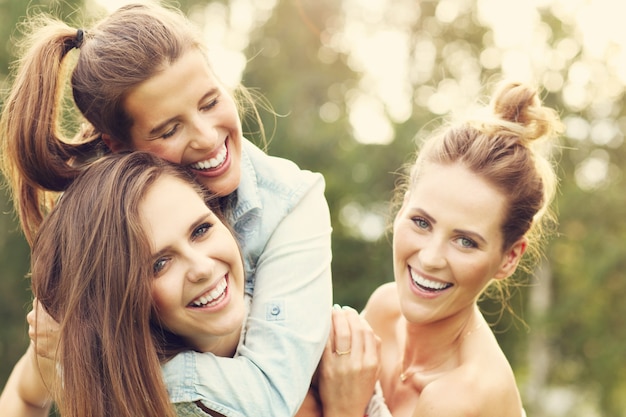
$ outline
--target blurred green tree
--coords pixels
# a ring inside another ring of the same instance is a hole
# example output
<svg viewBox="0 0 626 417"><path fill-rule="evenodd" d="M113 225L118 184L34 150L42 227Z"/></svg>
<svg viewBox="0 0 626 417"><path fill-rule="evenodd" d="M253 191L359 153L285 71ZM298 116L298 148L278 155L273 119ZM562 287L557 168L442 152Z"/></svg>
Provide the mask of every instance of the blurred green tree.
<svg viewBox="0 0 626 417"><path fill-rule="evenodd" d="M367 235L368 228L380 229L379 224L371 222L371 214L390 222L388 204L399 167L413 156L418 136L426 135L453 106L440 110L435 99L473 98L488 91L519 51L507 51L476 2L429 1L399 2L362 25L398 20L401 8L418 16L407 28L411 83L406 86L411 116L395 121L388 105L384 112L393 125L393 140L383 144L361 143L351 120L353 98L363 87L368 69L355 63L354 50L376 44L349 45L347 8L355 2L308 1L278 2L271 18L252 37L246 56L251 57L244 74L244 84L260 89L282 117L278 119L269 152L292 159L304 167L324 173L327 183L327 195L333 219L333 276L336 302L362 308L370 292L381 283L392 279L389 235ZM499 304L488 300L481 305L493 320L497 336L513 364L524 393L528 413L535 416L590 415L623 416L626 381L621 359L626 352L624 304L618 300L626 295L623 270L626 257L623 184L625 111L623 104L624 78L602 65L611 55L595 57L584 50L582 30L555 1L536 10L537 38L543 39L536 57L531 77L543 90L544 101L559 110L567 126L558 159L561 184L557 204L561 226L545 250L545 261L537 266L536 276L521 277L528 283L514 291L511 304L519 318L506 314L500 318ZM580 93L579 75L592 74L582 89L588 91L588 101L572 100L572 92ZM581 27L586 22L583 10L575 14ZM367 5L353 12L367 14ZM274 119L268 113L266 123L273 126ZM366 36L371 33L362 27L355 27ZM385 58L368 62L375 67Z"/></svg>
<svg viewBox="0 0 626 417"><path fill-rule="evenodd" d="M626 54L614 40L603 54L587 46L582 27L590 18L589 5L545 1L530 14L536 30L526 41L535 47L526 51L500 35L496 27L510 15L521 20L527 17L515 9L525 2L467 2L451 0L394 0L394 7L375 9L380 2L356 2L348 0L228 1L181 0L177 4L200 23L221 12L226 23L246 36L223 38L246 55L242 83L265 96L278 116L268 111L261 112L270 139L269 153L295 160L301 167L324 173L333 224L333 273L335 302L362 308L375 287L393 279L389 235L384 232L392 217L389 204L400 167L411 160L418 141L451 111L464 110L502 75L525 67L543 90L544 101L559 110L567 128L558 160L561 183L557 203L560 221L559 234L550 242L535 276L527 276L529 285L516 290L510 304L523 321L506 313L499 321L499 304L487 300L483 304L522 387L528 415L541 417L602 415L608 417L621 417L626 406L626 376L621 361L626 353L626 306L620 300L625 297L626 223L623 218L626 116L623 103L625 78L614 58ZM0 383L27 343L24 320L30 298L26 276L28 252L10 213L0 217L4 234L0 235L2 278L0 282L2 328L0 332ZM9 35L27 6L18 0L0 3L1 39L8 39L0 53L0 81L6 85L7 66L12 53ZM390 130L370 128L370 142L364 141L355 114L363 96L369 99ZM389 75L384 80L404 83L379 86L369 72L388 67L388 51L406 53L405 73ZM384 94L394 92L401 95L399 111ZM54 7L71 17L72 1ZM505 7L495 19L488 14L499 7ZM375 52L369 61L360 56L364 51ZM2 199L3 214L9 212L9 203ZM247 126L253 140L258 126Z"/></svg>

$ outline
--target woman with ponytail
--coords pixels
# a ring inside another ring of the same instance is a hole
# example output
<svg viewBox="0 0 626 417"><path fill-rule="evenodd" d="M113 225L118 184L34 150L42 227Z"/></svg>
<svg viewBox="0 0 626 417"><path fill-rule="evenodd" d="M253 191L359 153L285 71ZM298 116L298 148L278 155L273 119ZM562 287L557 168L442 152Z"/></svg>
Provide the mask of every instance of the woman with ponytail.
<svg viewBox="0 0 626 417"><path fill-rule="evenodd" d="M2 165L26 238L32 243L58 192L63 192L85 168L105 154L126 151L146 151L191 170L200 184L221 198L219 203L229 224L233 227L242 249L246 275L246 293L253 297L244 341L235 358L226 358L189 351L179 354L164 365L163 374L173 402L203 401L224 415L293 415L303 400L329 334L332 292L331 278L330 215L324 195L324 178L318 173L302 170L291 161L269 156L243 136L240 113L259 117L244 88L231 91L218 79L212 68L199 34L179 11L153 3L124 5L90 28L73 28L55 19L40 17L31 19L10 92L4 104L0 125ZM74 125L68 116L78 112L79 120ZM54 353L44 350L37 353L54 357ZM70 90L73 102L62 95ZM41 310L38 321L48 316Z"/></svg>

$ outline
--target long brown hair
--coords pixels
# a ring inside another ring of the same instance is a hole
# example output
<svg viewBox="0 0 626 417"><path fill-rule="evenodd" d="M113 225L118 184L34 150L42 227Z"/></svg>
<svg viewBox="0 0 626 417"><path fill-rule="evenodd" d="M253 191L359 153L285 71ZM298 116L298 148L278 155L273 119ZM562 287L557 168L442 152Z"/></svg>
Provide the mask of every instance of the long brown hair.
<svg viewBox="0 0 626 417"><path fill-rule="evenodd" d="M20 43L25 52L17 63L15 78L9 95L6 100L0 124L2 170L9 183L13 198L26 238L30 242L49 207L50 192L64 191L80 171L82 163L99 157L108 151L102 140L103 133L119 143L130 145L129 130L133 122L124 110L123 103L128 92L173 63L188 51L195 49L205 52L197 31L179 10L154 4L134 4L121 7L91 28L84 30L72 28L63 22L45 15L34 16L24 23L26 35ZM62 113L67 110L63 98L66 75L71 68L71 88L73 99L85 122L79 132L66 138L60 127ZM262 139L265 140L261 122L251 94L242 86L238 86L235 96L241 112L251 112L259 126Z"/></svg>
<svg viewBox="0 0 626 417"><path fill-rule="evenodd" d="M100 159L79 175L44 221L34 241L31 264L33 291L48 311L60 324L60 342L57 360L61 367L60 379L53 389L61 414L66 417L117 416L129 417L144 416L175 416L162 379L160 362L185 349L190 349L176 336L160 328L154 314L151 293L152 268L150 246L139 215L139 206L143 197L160 177L168 175L185 181L206 199L206 195L188 172L149 153L134 152L127 154L111 155Z"/></svg>

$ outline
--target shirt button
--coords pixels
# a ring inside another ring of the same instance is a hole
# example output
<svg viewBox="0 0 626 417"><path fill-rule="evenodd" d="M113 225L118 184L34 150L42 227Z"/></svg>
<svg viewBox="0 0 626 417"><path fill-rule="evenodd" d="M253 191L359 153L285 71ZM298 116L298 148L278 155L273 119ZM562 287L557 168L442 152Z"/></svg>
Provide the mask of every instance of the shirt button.
<svg viewBox="0 0 626 417"><path fill-rule="evenodd" d="M271 321L280 321L285 320L285 311L284 304L283 300L274 300L266 304L266 320Z"/></svg>

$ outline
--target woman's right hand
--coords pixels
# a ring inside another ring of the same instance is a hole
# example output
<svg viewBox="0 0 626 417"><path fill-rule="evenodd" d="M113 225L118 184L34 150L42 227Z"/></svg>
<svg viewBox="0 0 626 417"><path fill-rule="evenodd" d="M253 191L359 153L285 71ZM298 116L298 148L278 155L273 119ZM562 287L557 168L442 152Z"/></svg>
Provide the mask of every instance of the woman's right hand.
<svg viewBox="0 0 626 417"><path fill-rule="evenodd" d="M36 297L33 301L33 309L27 315L27 320L29 324L29 336L35 347L37 355L49 359L56 360L56 352L59 342L59 335L60 325L46 311Z"/></svg>
<svg viewBox="0 0 626 417"><path fill-rule="evenodd" d="M324 415L345 417L350 416L362 417L372 395L380 370L380 341L364 318L359 315L354 309L347 307L340 308L334 307L332 315L332 326L329 339L325 348L319 368L319 393Z"/></svg>

